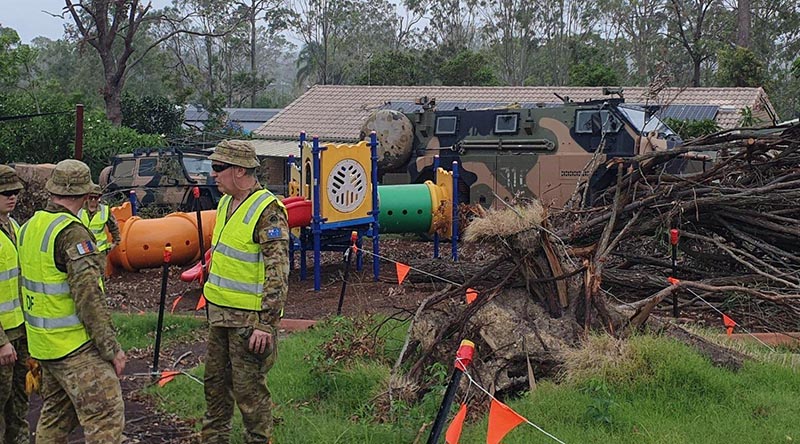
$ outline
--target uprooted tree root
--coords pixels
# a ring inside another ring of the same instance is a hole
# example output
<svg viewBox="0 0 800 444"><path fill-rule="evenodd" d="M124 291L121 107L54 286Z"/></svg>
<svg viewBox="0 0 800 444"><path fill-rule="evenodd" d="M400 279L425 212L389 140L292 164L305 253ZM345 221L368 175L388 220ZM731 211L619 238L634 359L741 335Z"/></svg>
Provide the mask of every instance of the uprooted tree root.
<svg viewBox="0 0 800 444"><path fill-rule="evenodd" d="M667 335L693 346L719 366L735 369L741 366L746 356L711 343L659 315L663 301L679 296L682 309L702 310L697 305L701 299L714 306L732 297L743 303L730 305L745 319L751 319L744 310L782 311L781 323L798 326L800 289L800 206L800 130L796 127L785 130L717 134L674 151L645 154L627 162L612 159L602 166L617 182L595 199L596 206L587 209L561 210L551 215L537 202L490 212L468 225L464 241L479 244L497 253L496 260L487 263L459 288L450 288L430 295L413 315L406 342L395 366L387 397L399 396L402 386L424 391L426 370L434 363L451 364L460 339L475 341L477 353L469 372L476 381L498 394L511 394L534 387L534 378L557 376L567 357L591 331L600 331L620 340L639 330ZM685 177L668 173L692 151L711 153L719 160L704 172ZM684 279L673 285L665 279L671 275L668 245L663 236L673 226L682 229L681 256L677 274ZM479 289L479 297L469 305L463 301L467 287Z"/></svg>

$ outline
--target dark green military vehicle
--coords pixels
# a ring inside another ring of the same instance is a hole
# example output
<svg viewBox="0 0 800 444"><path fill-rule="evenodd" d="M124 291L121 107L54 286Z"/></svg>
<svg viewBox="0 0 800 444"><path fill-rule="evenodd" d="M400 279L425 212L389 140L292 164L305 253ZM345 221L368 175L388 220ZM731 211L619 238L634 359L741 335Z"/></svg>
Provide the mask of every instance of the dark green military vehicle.
<svg viewBox="0 0 800 444"><path fill-rule="evenodd" d="M628 104L621 97L577 103L566 100L559 104L522 103L509 106L489 103L437 103L433 100L423 99L415 103L393 103L371 115L364 124L362 136L376 130L381 145L379 163L384 183L419 183L433 178L434 156L439 156L441 166L449 170L453 161L458 162L462 181L459 186L459 201L489 206L498 198L509 200L522 197L539 197L545 204L560 207L573 195L579 182L589 181L589 193L586 197L591 202L592 194L607 187L613 179L603 165L610 158L627 158L652 151L670 149L682 141L647 108ZM595 164L600 167L592 173Z"/></svg>
<svg viewBox="0 0 800 444"><path fill-rule="evenodd" d="M123 154L113 157L111 166L105 168L100 175L100 184L104 190L104 194L114 201L126 199L131 190L135 191L139 205L143 207L154 206L173 211L191 211L195 209L194 186L200 187L200 209L215 209L221 195L211 175L211 162L206 152L171 148L139 148L131 154Z"/></svg>

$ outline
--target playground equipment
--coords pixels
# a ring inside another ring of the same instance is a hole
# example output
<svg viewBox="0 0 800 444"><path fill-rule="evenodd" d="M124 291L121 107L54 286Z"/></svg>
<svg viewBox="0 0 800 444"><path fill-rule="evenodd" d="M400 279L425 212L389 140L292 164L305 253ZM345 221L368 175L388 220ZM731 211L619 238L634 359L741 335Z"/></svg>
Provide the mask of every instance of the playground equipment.
<svg viewBox="0 0 800 444"><path fill-rule="evenodd" d="M169 214L163 218L145 219L132 215L132 208L129 202L125 202L122 206L111 209L120 227L121 242L109 255L109 261L114 268L135 271L146 268L154 268L163 265L163 249L168 246L172 247L171 263L177 265L185 265L198 260L200 256L197 222L195 214L179 212ZM215 210L206 210L201 213L205 245L209 246L215 220Z"/></svg>
<svg viewBox="0 0 800 444"><path fill-rule="evenodd" d="M109 255L108 260L113 268L131 271L148 268L157 268L163 264L163 251L166 246L172 247L171 264L184 265L198 261L200 257L200 248L196 214L179 212L169 214L161 218L143 219L134 215L134 208L128 201L122 205L111 209L120 227L121 242ZM290 227L309 225L311 216L310 203L304 199L285 199ZM207 251L210 246L212 234L216 219L216 210L206 210L201 212L201 223L203 230L203 243ZM199 266L195 272L199 272Z"/></svg>
<svg viewBox="0 0 800 444"><path fill-rule="evenodd" d="M353 145L320 145L318 137L313 137L311 145L307 143L305 133L300 133L300 158L289 157L290 172L288 188L293 197L310 200L312 208L311 224L293 232L290 247L293 262L294 252L300 252L300 278L306 279L306 251L312 251L314 256L314 289L319 290L321 286L321 251L343 251L349 247L352 231L357 233L356 246L360 249L364 236L371 237L373 244L373 274L377 281L379 273L379 233L426 233L434 236L434 254L437 258L439 237L453 239L453 258L457 260L457 208L453 204L458 182L458 165L454 164L452 173L436 166L436 182L428 181L423 184L377 186L377 136L372 132L369 144L363 141ZM362 257L359 251L356 267L361 268Z"/></svg>

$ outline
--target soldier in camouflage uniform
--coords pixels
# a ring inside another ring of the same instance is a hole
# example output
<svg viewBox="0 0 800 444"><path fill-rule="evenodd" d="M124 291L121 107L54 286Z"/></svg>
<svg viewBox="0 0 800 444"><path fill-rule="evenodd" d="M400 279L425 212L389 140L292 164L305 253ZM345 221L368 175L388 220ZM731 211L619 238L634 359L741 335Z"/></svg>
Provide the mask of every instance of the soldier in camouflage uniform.
<svg viewBox="0 0 800 444"><path fill-rule="evenodd" d="M78 217L85 226L91 231L94 236L100 257L101 264L105 266L107 254L120 243L121 239L119 227L115 217L110 210L109 206L98 202L102 194L102 189L99 185L95 185L92 190L84 206L78 213ZM106 228L111 236L110 244L106 232Z"/></svg>
<svg viewBox="0 0 800 444"><path fill-rule="evenodd" d="M259 165L252 144L242 141L222 141L211 156L214 177L221 192L225 194L219 204L212 242L213 254L208 279L203 292L208 302L209 332L205 371L205 394L207 409L202 428L202 442L206 444L229 443L234 400L240 409L245 429L244 443L268 443L272 433L272 403L265 376L276 360L276 333L288 289L288 224L286 211L282 203L260 185L255 175L255 169Z"/></svg>
<svg viewBox="0 0 800 444"><path fill-rule="evenodd" d="M16 207L18 193L24 188L14 169L5 165L0 165L0 444L25 444L29 442L29 428L26 416L28 412L28 397L25 391L26 362L29 356L22 311L20 306L18 256L16 248L16 241L19 227L9 214Z"/></svg>
<svg viewBox="0 0 800 444"><path fill-rule="evenodd" d="M125 367L125 355L115 337L105 297L100 285L101 269L93 236L76 216L93 187L88 166L78 160L65 160L58 163L44 188L52 195L44 210L39 211L21 228L18 243L22 288L22 301L31 356L40 361L42 369L41 395L43 403L36 432L37 444L66 444L69 433L79 424L83 426L86 444L121 443L124 424L124 408L119 379Z"/></svg>

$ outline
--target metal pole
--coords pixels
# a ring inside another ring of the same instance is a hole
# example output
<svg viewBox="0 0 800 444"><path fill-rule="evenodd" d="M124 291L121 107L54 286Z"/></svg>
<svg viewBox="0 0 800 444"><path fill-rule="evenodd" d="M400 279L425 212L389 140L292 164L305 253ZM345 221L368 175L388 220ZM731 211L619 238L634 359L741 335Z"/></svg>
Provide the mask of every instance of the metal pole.
<svg viewBox="0 0 800 444"><path fill-rule="evenodd" d="M380 268L380 263L378 255L380 254L379 245L379 235L380 231L379 218L380 211L379 207L378 190L378 146L377 133L373 130L370 134L371 165L372 211L373 220L372 225L373 261L373 275L375 283L379 280Z"/></svg>
<svg viewBox="0 0 800 444"><path fill-rule="evenodd" d="M434 231L433 237L434 247L433 257L438 259L440 255L439 248L440 237L438 231ZM433 162L433 182L438 185L437 180L437 171L440 165L440 159L439 155L435 155ZM432 208L434 214L431 215L432 223L438 208Z"/></svg>
<svg viewBox="0 0 800 444"><path fill-rule="evenodd" d="M75 146L74 155L76 160L82 160L83 154L83 147L84 125L84 104L76 104L76 121Z"/></svg>
<svg viewBox="0 0 800 444"><path fill-rule="evenodd" d="M164 247L161 288L157 326L153 360L152 374L157 375L158 371L161 337L163 326L163 321L165 306L165 302L169 269L169 264L171 259L172 247L168 245Z"/></svg>
<svg viewBox="0 0 800 444"><path fill-rule="evenodd" d="M313 207L312 225L312 230L314 253L313 251L314 261L314 290L319 291L321 287L321 239L322 225L321 208L320 177L321 149L318 136L313 136L312 141L312 176L313 189L312 194L313 198L312 209Z"/></svg>
<svg viewBox="0 0 800 444"><path fill-rule="evenodd" d="M679 239L679 229L671 229L670 232L671 256L671 273L673 278L677 278L677 247ZM675 318L679 317L679 309L678 305L677 292L673 292L672 298L673 306L673 315Z"/></svg>
<svg viewBox="0 0 800 444"><path fill-rule="evenodd" d="M195 201L196 217L198 232L200 253L201 271L201 289L206 281L207 275L206 262L205 257L204 236L202 224L202 217L200 203L200 189L196 185L193 189L193 194Z"/></svg>
<svg viewBox="0 0 800 444"><path fill-rule="evenodd" d="M131 215L136 217L138 208L137 207L137 200L136 191L132 189L129 193L129 199L131 207Z"/></svg>
<svg viewBox="0 0 800 444"><path fill-rule="evenodd" d="M471 362L474 354L474 343L468 340L462 340L461 344L457 352L454 371L446 390L443 400L433 425L428 439L426 444L437 444L447 418L453 400L464 372Z"/></svg>
<svg viewBox="0 0 800 444"><path fill-rule="evenodd" d="M352 231L350 241L351 243L349 248L345 251L344 258L344 266L343 281L340 296L338 303L337 310L337 316L341 315L342 308L345 294L348 277L352 255L353 255L358 237L358 231Z"/></svg>
<svg viewBox="0 0 800 444"><path fill-rule="evenodd" d="M453 192L452 225L451 253L453 261L458 261L458 245L459 233L458 229L459 223L459 201L458 197L459 193L459 167L457 161L453 161L452 165L453 179Z"/></svg>

